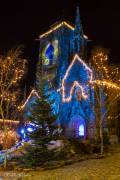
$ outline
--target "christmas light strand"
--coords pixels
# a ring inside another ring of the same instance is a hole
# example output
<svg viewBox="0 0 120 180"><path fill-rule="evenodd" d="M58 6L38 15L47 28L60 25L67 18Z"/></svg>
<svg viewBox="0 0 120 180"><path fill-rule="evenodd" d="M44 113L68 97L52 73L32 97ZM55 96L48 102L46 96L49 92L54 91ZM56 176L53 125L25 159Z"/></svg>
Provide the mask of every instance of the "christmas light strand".
<svg viewBox="0 0 120 180"><path fill-rule="evenodd" d="M81 96L85 99L87 98L87 94L86 96L84 89L79 83L80 82L74 81L74 82L71 88L70 92L70 96L66 98L65 97L65 81L67 78L72 67L76 61L78 61L84 66L86 70L88 70L90 74L90 78L89 83L92 83L93 82L93 78L92 71L86 64L83 60L81 60L79 56L76 54L73 59L73 60L69 66L62 81L62 100L63 102L67 102L71 101L73 93L75 87L79 87L81 90Z"/></svg>
<svg viewBox="0 0 120 180"><path fill-rule="evenodd" d="M85 92L84 88L78 81L74 81L70 91L70 94L66 99L65 95L66 97L65 88L65 81L67 78L72 67L76 61L78 61L83 65L85 69L89 71L90 77L90 79L88 83L93 87L97 84L97 85L102 86L106 86L108 88L112 88L118 90L120 90L120 86L119 86L114 83L103 80L93 80L93 73L92 71L82 59L80 59L80 57L76 54L73 59L73 60L69 66L62 81L62 87L56 91L58 92L62 91L62 102L70 102L72 98L72 97L75 87L79 87L81 91L81 97L83 97L83 99L87 99L88 95ZM23 105L18 109L23 109L28 102L32 95L36 95L39 99L40 97L37 92L36 90L32 90L30 94Z"/></svg>
<svg viewBox="0 0 120 180"><path fill-rule="evenodd" d="M56 30L64 25L71 29L72 30L74 30L74 27L68 24L68 23L64 21L54 27L50 29L50 30L43 34L38 37L41 38L42 38Z"/></svg>
<svg viewBox="0 0 120 180"><path fill-rule="evenodd" d="M18 107L19 110L25 109L24 108L28 102L30 98L34 95L38 97L39 99L40 97L37 92L36 90L32 90L29 95L28 97L22 106Z"/></svg>
<svg viewBox="0 0 120 180"><path fill-rule="evenodd" d="M55 26L45 33L39 36L40 39L48 35L58 29L63 26L65 26L72 30L73 32L75 29L76 28L72 26L65 21L64 21L60 23ZM89 38L85 35L83 35L85 39L87 39Z"/></svg>
<svg viewBox="0 0 120 180"><path fill-rule="evenodd" d="M80 59L80 57L76 54L73 59L72 63L69 66L62 81L62 86L59 90L58 88L58 92L61 91L62 91L62 101L65 102L69 102L71 101L74 90L75 87L79 87L81 90L81 97L84 97L82 98L87 99L87 94L86 96L84 88L83 86L78 83L80 82L74 81L74 82L71 88L69 97L65 98L66 93L65 92L65 81L67 78L72 67L76 61L79 61L85 68L85 69L89 71L90 75L90 79L88 83L94 87L96 84L100 86L106 86L108 88L113 88L117 90L120 90L120 86L119 86L114 83L103 80L93 80L93 73L92 71L82 59Z"/></svg>
<svg viewBox="0 0 120 180"><path fill-rule="evenodd" d="M19 124L19 121L15 120L11 120L5 119L5 123L6 123L10 124L8 123L12 124L10 123L15 124ZM0 119L0 123L3 123L3 119Z"/></svg>
<svg viewBox="0 0 120 180"><path fill-rule="evenodd" d="M114 116L108 116L108 119L118 119L120 116L120 112L118 115Z"/></svg>
<svg viewBox="0 0 120 180"><path fill-rule="evenodd" d="M120 86L118 86L114 83L106 81L102 80L104 81L100 80L94 80L96 81L92 81L96 84L102 86L106 86L108 88L112 88L118 90L120 90Z"/></svg>

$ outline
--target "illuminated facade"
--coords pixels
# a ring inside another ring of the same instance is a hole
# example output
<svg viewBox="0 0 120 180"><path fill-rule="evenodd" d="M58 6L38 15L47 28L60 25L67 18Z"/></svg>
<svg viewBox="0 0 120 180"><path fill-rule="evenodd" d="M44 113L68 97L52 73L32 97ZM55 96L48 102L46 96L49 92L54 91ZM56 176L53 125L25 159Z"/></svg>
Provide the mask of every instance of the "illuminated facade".
<svg viewBox="0 0 120 180"><path fill-rule="evenodd" d="M86 52L88 40L87 36L83 34L83 30L82 26L79 12L79 8L77 6L75 25L71 25L64 21L53 24L47 32L39 36L40 43L39 56L39 61L42 62L43 75L47 79L48 83L48 87L50 94L50 99L54 101L53 108L53 113L57 114L59 115L56 124L60 125L63 129L66 136L71 137L83 138L84 140L88 136L95 133L89 133L90 129L93 131L94 121L94 94L93 89L89 87L89 84L92 80L92 71L82 59L84 59Z"/></svg>
<svg viewBox="0 0 120 180"><path fill-rule="evenodd" d="M49 92L50 95L48 100L54 102L52 105L53 113L58 115L58 119L56 120L55 124L59 125L63 130L64 134L69 138L73 137L83 139L87 138L92 139L96 138L98 126L97 118L99 122L99 116L103 118L102 123L103 130L108 131L106 122L106 100L107 94L105 94L104 88L120 90L120 87L116 84L100 78L101 75L95 78L95 68L94 71L94 76L92 70L89 65L89 63L85 60L88 40L88 36L84 35L80 17L79 13L79 9L77 6L75 25L72 25L64 21L53 24L48 31L43 34L39 36L40 45L39 52L39 63L42 64L42 69L43 77L47 80L46 93ZM33 104L36 100L36 98L40 98L38 94L37 89L32 91L25 102L22 106L18 107L23 110L24 108L25 115L30 115L30 110ZM99 86L99 92L95 93L97 92L93 89L97 86L95 85ZM100 107L99 107L97 99L100 99ZM108 75L107 69L104 69L107 74ZM99 53L100 57L104 54ZM95 63L99 66L98 62ZM105 57L105 61L108 59ZM100 98L97 98L99 94ZM37 68L38 72L40 70Z"/></svg>

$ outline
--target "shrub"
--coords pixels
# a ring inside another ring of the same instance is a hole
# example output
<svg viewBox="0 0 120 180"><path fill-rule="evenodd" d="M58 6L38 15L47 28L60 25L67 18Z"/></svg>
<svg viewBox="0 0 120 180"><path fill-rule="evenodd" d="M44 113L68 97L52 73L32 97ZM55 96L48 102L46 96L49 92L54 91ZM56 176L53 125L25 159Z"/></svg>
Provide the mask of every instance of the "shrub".
<svg viewBox="0 0 120 180"><path fill-rule="evenodd" d="M103 144L105 145L109 145L110 143L109 138L110 140L108 133L107 132L103 132Z"/></svg>
<svg viewBox="0 0 120 180"><path fill-rule="evenodd" d="M74 149L77 154L81 153L90 154L92 153L92 145L91 145L89 140L78 140L80 139L76 140L78 139L74 139L70 141L72 142L71 143Z"/></svg>
<svg viewBox="0 0 120 180"><path fill-rule="evenodd" d="M92 145L92 152L96 154L99 153L100 153L101 149L100 147L100 143L96 143Z"/></svg>

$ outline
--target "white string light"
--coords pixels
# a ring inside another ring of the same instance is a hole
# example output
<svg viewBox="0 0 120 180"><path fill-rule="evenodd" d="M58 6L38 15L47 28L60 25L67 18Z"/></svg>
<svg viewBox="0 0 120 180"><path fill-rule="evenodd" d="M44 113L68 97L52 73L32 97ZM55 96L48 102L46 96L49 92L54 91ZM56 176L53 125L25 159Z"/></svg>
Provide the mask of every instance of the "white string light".
<svg viewBox="0 0 120 180"><path fill-rule="evenodd" d="M69 66L62 81L62 100L63 102L67 102L71 101L73 92L75 87L79 87L81 90L81 95L85 100L87 97L87 95L85 93L84 88L80 85L78 81L74 81L74 82L71 88L70 92L70 96L67 98L65 98L65 81L67 78L72 67L76 61L79 61L84 66L86 70L88 70L90 74L90 78L89 83L92 83L93 82L93 78L92 71L86 64L81 58L80 60L80 57L76 54L73 59L73 60Z"/></svg>
<svg viewBox="0 0 120 180"><path fill-rule="evenodd" d="M18 109L23 110L21 109L25 109L24 108L28 102L30 98L34 95L36 95L39 99L40 97L37 92L36 90L32 90L29 95L28 97L22 106L18 107Z"/></svg>

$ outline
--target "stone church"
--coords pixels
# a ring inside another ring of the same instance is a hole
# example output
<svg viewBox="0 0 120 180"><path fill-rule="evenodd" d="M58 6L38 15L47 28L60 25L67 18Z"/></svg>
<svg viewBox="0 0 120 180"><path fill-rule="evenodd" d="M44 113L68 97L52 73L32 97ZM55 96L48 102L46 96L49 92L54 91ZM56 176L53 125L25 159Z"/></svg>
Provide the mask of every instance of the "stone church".
<svg viewBox="0 0 120 180"><path fill-rule="evenodd" d="M65 135L68 137L73 137L86 139L89 136L94 136L94 119L95 121L94 112L94 93L93 89L89 85L90 80L91 82L92 74L90 67L81 59L85 59L87 49L88 37L84 34L79 11L79 7L77 7L76 12L75 24L73 26L71 23L64 21L57 22L51 26L48 31L43 34L39 36L40 45L39 52L39 59L42 63L44 77L47 79L50 95L50 99L54 101L53 108L53 113L58 114L58 118L56 124L60 126L64 131Z"/></svg>

